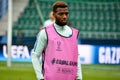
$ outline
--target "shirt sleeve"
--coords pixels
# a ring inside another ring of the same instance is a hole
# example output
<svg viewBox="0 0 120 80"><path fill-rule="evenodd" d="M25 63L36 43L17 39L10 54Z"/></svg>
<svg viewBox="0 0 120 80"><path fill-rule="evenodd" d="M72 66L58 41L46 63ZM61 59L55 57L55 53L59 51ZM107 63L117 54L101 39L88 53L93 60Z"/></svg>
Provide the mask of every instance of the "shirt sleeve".
<svg viewBox="0 0 120 80"><path fill-rule="evenodd" d="M78 54L78 60L77 73L77 79L83 80L82 79L82 71L80 59L80 54Z"/></svg>
<svg viewBox="0 0 120 80"><path fill-rule="evenodd" d="M39 80L39 79L43 79L42 70L42 60L41 62L40 57L42 53L42 51L43 51L45 47L47 42L47 38L46 33L44 28L43 30L42 30L39 32L34 46L32 54L32 61L33 67L35 71L36 75L38 79Z"/></svg>

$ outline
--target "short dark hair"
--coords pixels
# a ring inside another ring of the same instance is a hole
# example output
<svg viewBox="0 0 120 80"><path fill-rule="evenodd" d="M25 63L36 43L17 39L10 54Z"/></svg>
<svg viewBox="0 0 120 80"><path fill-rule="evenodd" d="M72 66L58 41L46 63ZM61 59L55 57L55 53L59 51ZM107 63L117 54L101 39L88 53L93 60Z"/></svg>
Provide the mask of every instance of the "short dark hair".
<svg viewBox="0 0 120 80"><path fill-rule="evenodd" d="M53 12L56 12L56 9L59 8L64 8L68 7L68 4L66 2L62 1L58 1L54 3L52 7L53 7Z"/></svg>

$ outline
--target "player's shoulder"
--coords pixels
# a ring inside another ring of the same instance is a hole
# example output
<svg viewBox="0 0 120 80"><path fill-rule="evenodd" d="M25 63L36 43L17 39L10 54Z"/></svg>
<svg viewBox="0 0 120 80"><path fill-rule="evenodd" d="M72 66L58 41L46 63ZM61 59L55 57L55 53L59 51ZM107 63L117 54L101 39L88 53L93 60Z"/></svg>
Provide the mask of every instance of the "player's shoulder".
<svg viewBox="0 0 120 80"><path fill-rule="evenodd" d="M70 27L74 30L79 31L77 28L73 27Z"/></svg>
<svg viewBox="0 0 120 80"><path fill-rule="evenodd" d="M44 38L46 35L45 29L42 29L38 32L37 37L38 38Z"/></svg>
<svg viewBox="0 0 120 80"><path fill-rule="evenodd" d="M38 35L42 35L45 34L45 28L41 28L39 32L38 31Z"/></svg>
<svg viewBox="0 0 120 80"><path fill-rule="evenodd" d="M66 27L70 29L75 30L77 31L78 29L72 26L67 25Z"/></svg>

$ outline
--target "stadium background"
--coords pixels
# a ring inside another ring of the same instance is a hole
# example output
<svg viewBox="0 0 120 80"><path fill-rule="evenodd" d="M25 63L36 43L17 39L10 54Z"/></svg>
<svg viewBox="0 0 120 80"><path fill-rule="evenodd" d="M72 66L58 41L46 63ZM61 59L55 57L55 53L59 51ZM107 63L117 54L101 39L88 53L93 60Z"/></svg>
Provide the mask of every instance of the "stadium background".
<svg viewBox="0 0 120 80"><path fill-rule="evenodd" d="M96 56L96 50L99 46L111 48L112 47L116 49L116 50L119 49L115 53L115 59L116 59L118 55L119 60L117 61L120 61L120 57L119 58L120 52L120 0L62 0L67 2L69 6L70 13L69 20L69 25L78 29L79 29L80 33L78 41L80 45L89 45L93 47L95 47L91 54L95 53L94 54L94 58L92 55L92 59L97 58L98 54ZM13 17L12 36L12 45L15 45L17 48L22 45L22 49L24 49L28 48L28 50L31 50L34 44L36 37L36 36L39 31L39 30L41 26L42 28L43 22L49 18L48 16L51 9L52 5L56 0L13 0L13 14L12 19ZM0 57L0 78L2 80L35 80L36 78L30 60L22 59L22 61L18 59L17 60L13 60L12 65L10 68L6 66L6 60L8 59L1 59L4 57ZM117 64L108 64L110 63L104 64L82 64L83 74L83 80L111 80L120 80L120 62L116 65ZM3 45L7 44L6 36L8 25L8 0L0 0L0 56L3 54ZM21 29L24 35L22 39L23 43L18 43L17 40L18 36L17 32ZM86 46L85 46L85 50L86 50ZM22 56L24 55L19 55Z"/></svg>

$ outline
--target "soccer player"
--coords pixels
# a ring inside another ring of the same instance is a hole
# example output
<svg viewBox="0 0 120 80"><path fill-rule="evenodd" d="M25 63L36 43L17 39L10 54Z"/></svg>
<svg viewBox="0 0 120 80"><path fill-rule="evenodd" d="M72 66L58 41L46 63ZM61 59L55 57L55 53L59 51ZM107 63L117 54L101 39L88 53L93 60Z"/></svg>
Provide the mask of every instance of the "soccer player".
<svg viewBox="0 0 120 80"><path fill-rule="evenodd" d="M53 4L53 14L55 18L55 22L52 24L46 27L39 32L37 38L36 43L35 43L32 55L32 61L35 72L37 76L38 80L82 80L82 76L81 65L79 59L80 55L78 53L78 48L77 39L79 32L77 29L72 28L67 25L69 14L68 6L66 2L60 1L58 1ZM42 54L42 58L43 62L41 66L41 63L40 65L39 58Z"/></svg>

